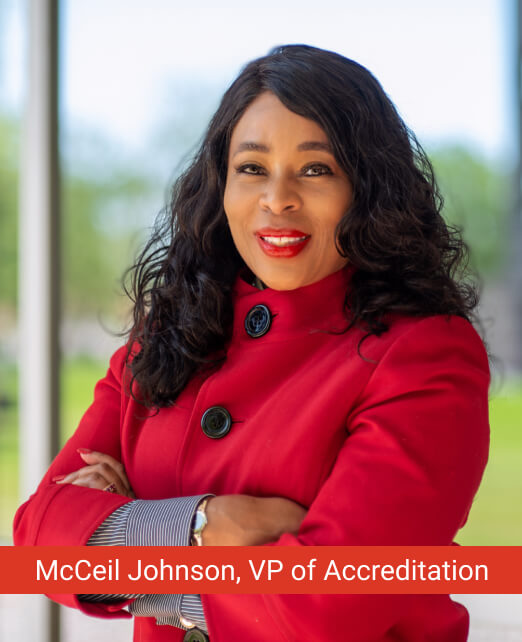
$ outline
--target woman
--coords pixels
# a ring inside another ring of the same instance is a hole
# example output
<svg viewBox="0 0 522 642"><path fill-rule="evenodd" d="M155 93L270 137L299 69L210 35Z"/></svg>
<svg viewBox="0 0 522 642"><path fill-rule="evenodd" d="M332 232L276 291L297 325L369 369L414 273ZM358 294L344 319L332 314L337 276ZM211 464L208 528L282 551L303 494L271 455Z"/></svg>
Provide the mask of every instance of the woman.
<svg viewBox="0 0 522 642"><path fill-rule="evenodd" d="M489 376L487 352L470 322L477 301L473 288L455 280L466 252L457 232L446 226L430 164L375 78L363 67L334 53L301 45L280 47L247 65L225 94L191 166L175 185L169 219L150 241L134 268L134 321L128 345L114 353L107 376L97 384L94 402L32 497L18 511L15 521L16 544L157 544L392 545L449 545L465 522L488 457L487 397ZM200 640L243 640L466 641L469 620L465 608L442 595L204 595L200 596L139 596L134 602L105 596L55 596L62 603L105 617L126 615L126 604L135 615L135 640Z"/></svg>

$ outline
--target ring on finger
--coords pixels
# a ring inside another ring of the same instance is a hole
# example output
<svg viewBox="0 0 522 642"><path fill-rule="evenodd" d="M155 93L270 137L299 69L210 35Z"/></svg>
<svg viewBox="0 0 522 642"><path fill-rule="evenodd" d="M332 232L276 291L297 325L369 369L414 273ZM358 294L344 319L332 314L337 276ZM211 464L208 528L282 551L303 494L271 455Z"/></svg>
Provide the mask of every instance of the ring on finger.
<svg viewBox="0 0 522 642"><path fill-rule="evenodd" d="M117 491L116 487L114 483L111 483L106 487L102 490L112 493L116 493Z"/></svg>

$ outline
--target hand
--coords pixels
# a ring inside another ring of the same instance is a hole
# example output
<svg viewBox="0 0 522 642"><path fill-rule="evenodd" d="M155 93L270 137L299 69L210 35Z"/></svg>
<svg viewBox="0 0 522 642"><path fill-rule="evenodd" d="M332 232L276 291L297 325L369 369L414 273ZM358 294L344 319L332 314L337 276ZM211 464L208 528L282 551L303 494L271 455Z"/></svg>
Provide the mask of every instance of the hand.
<svg viewBox="0 0 522 642"><path fill-rule="evenodd" d="M307 512L301 505L288 499L279 497L265 498L237 494L213 497L209 501L206 508L207 524L202 533L202 543L207 546L224 545L262 545L277 540L281 534L286 532L294 534L298 532L301 523Z"/></svg>
<svg viewBox="0 0 522 642"><path fill-rule="evenodd" d="M135 495L131 487L122 464L112 457L106 454L86 449L78 449L79 454L88 465L73 472L67 475L54 477L52 481L58 484L69 483L75 485L104 490L113 485L117 493L134 499Z"/></svg>

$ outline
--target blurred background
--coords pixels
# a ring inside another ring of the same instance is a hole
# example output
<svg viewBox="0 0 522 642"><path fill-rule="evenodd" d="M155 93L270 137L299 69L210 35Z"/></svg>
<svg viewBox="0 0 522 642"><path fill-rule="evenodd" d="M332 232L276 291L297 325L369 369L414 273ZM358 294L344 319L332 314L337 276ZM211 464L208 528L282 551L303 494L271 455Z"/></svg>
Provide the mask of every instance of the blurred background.
<svg viewBox="0 0 522 642"><path fill-rule="evenodd" d="M456 540L465 545L520 545L522 541L522 405L521 234L519 196L518 10L516 0L400 0L274 1L259 3L198 1L197 7L175 0L62 0L59 5L58 35L60 204L60 351L59 442L70 436L91 400L95 381L104 374L110 354L121 343L130 308L120 280L168 197L169 186L198 141L224 90L245 62L266 53L273 45L299 42L332 49L365 65L375 74L432 159L444 195L446 220L461 226L484 290L480 311L492 360L493 377L490 406L492 435L490 461L469 518ZM20 304L19 251L25 231L18 212L26 196L22 190L24 118L28 108L28 78L31 0L0 0L0 544L11 544L11 524L16 507L24 498L19 451L19 356L26 337L17 324ZM472 640L522 640L521 596L459 596L472 612ZM70 613L61 615L61 640L130 640L128 622L101 623ZM21 596L0 596L0 639L24 640L23 617L27 604Z"/></svg>

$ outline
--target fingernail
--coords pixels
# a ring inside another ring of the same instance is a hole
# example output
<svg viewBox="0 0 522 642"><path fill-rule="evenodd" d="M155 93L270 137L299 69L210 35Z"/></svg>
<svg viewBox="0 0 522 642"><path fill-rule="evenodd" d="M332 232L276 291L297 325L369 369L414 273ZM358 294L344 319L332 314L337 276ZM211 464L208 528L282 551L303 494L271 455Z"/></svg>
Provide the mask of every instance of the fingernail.
<svg viewBox="0 0 522 642"><path fill-rule="evenodd" d="M78 448L77 451L78 453L83 454L88 454L92 453L92 450L87 448Z"/></svg>
<svg viewBox="0 0 522 642"><path fill-rule="evenodd" d="M66 478L67 475L56 475L58 476L54 476L51 481L56 482L60 481Z"/></svg>

